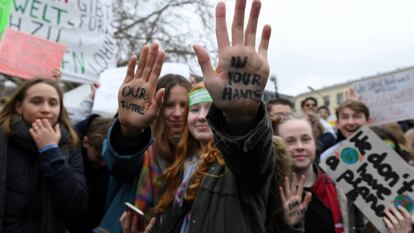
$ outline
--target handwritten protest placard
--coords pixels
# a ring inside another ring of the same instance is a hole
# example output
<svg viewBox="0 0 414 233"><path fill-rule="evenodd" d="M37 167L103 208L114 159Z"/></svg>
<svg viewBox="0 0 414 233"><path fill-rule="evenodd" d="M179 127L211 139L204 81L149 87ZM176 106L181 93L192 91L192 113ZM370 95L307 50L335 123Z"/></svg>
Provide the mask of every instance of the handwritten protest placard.
<svg viewBox="0 0 414 233"><path fill-rule="evenodd" d="M81 83L89 83L98 80L100 73L106 69L111 68L116 66L115 56L117 51L117 47L114 37L113 16L113 4L112 0L19 0L13 0L13 5L10 13L9 24L10 28L62 44L66 46L66 50L61 65L61 69L63 73L62 79Z"/></svg>
<svg viewBox="0 0 414 233"><path fill-rule="evenodd" d="M370 110L374 124L379 124L409 119L414 118L414 108L412 107L414 104L414 68L404 70L390 74L381 76L378 77L360 81L353 84L353 89L360 98L360 100L366 103Z"/></svg>
<svg viewBox="0 0 414 233"><path fill-rule="evenodd" d="M37 77L51 78L53 70L60 67L61 62L65 51L65 46L54 42L32 36L25 33L19 32L9 29L5 31L4 37L0 44L0 72L14 76L20 77L26 79Z"/></svg>
<svg viewBox="0 0 414 233"><path fill-rule="evenodd" d="M342 143L334 153L321 162L320 166L335 182L347 195L350 201L354 203L374 225L382 233L388 232L382 219L384 215L384 210L388 208L392 205L396 206L403 205L412 215L414 212L414 203L413 199L414 177L413 167L404 161L391 147L387 145L374 133L369 128L365 126L358 131L350 138Z"/></svg>

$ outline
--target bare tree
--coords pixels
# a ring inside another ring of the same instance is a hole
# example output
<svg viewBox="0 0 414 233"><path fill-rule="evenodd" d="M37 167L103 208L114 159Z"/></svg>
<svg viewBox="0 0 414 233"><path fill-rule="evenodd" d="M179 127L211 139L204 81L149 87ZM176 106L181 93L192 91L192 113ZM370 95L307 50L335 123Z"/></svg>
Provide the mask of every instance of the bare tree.
<svg viewBox="0 0 414 233"><path fill-rule="evenodd" d="M214 35L213 31L214 25L213 15L214 11L211 0L117 0L115 8L115 37L117 40L119 48L117 55L118 66L126 63L131 54L138 53L143 45L155 41L159 42L162 47L166 52L166 61L175 62L184 62L190 64L190 67L195 64L195 56L191 46L194 43L202 43L209 51L213 46Z"/></svg>

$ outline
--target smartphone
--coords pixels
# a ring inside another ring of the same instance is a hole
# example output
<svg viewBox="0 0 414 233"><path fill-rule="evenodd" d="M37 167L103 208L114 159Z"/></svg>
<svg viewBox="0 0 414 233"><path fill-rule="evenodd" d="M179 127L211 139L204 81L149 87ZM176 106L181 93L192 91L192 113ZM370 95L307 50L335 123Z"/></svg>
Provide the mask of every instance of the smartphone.
<svg viewBox="0 0 414 233"><path fill-rule="evenodd" d="M130 212L138 216L138 217L143 219L144 217L144 213L138 208L132 204L128 202L125 202L125 205L126 211Z"/></svg>

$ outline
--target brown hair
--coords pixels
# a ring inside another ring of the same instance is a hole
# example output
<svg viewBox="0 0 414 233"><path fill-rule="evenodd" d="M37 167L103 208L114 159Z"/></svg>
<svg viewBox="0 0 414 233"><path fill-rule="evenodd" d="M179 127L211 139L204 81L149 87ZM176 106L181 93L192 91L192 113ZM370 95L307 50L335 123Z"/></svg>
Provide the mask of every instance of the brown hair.
<svg viewBox="0 0 414 233"><path fill-rule="evenodd" d="M166 183L166 189L164 193L159 201L157 205L156 210L160 212L164 211L173 200L179 186L182 180L183 176L182 172L184 168L184 164L188 157L197 154L201 154L201 146L200 142L196 140L188 130L188 125L186 124L182 135L176 147L175 160L173 164L165 170L164 175ZM204 88L204 83L200 82L195 85L192 91L199 89ZM188 103L187 101L186 110L186 117L188 114Z"/></svg>
<svg viewBox="0 0 414 233"><path fill-rule="evenodd" d="M336 113L336 117L338 120L339 121L340 117L339 119L340 114L345 108L349 108L358 113L363 113L368 121L370 117L369 109L366 104L361 101L352 99L349 99L347 100L339 106L337 108L335 112Z"/></svg>
<svg viewBox="0 0 414 233"><path fill-rule="evenodd" d="M292 102L286 99L281 98L278 98L274 99L270 99L266 104L266 109L269 113L270 111L272 106L275 105L284 105L290 107L291 110L293 110L294 106Z"/></svg>
<svg viewBox="0 0 414 233"><path fill-rule="evenodd" d="M106 135L108 130L110 127L112 123L112 119L110 118L105 118L98 116L94 118L90 122L86 136L88 139L88 144L94 148L97 152L101 153L103 141Z"/></svg>
<svg viewBox="0 0 414 233"><path fill-rule="evenodd" d="M173 141L168 135L167 129L165 123L165 119L163 114L159 114L155 122L154 129L155 142L154 144L158 155L159 155L163 158L168 161L173 162L177 144L177 142ZM190 92L191 87L190 83L183 77L179 75L168 74L160 78L157 84L156 90L163 88L165 89L164 100L166 100L169 98L172 88L177 85L183 87ZM160 109L160 113L164 112L165 106L164 103Z"/></svg>
<svg viewBox="0 0 414 233"><path fill-rule="evenodd" d="M79 144L79 140L76 132L72 126L66 110L63 104L63 93L58 84L55 80L40 78L36 78L25 82L17 88L10 98L8 102L4 106L0 112L0 126L5 134L8 136L11 134L11 126L13 117L20 115L16 111L16 107L17 103L22 102L26 96L27 90L31 87L37 84L42 83L52 86L58 93L60 106L60 110L58 118L58 122L62 124L69 130L70 145L69 146L73 149L77 148Z"/></svg>

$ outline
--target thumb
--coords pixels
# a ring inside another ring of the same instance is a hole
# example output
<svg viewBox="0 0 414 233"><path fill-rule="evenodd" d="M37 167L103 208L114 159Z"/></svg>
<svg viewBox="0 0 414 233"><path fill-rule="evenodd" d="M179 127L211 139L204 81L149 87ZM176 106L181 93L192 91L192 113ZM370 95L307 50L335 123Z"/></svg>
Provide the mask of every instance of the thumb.
<svg viewBox="0 0 414 233"><path fill-rule="evenodd" d="M58 140L57 144L59 144L60 139L61 137L61 133L60 124L58 123L56 123L54 127L54 131L56 136Z"/></svg>
<svg viewBox="0 0 414 233"><path fill-rule="evenodd" d="M203 77L205 80L210 78L214 76L214 72L213 68L211 64L210 58L208 54L201 45L193 45L193 48L197 57L197 59L200 65L203 75Z"/></svg>
<svg viewBox="0 0 414 233"><path fill-rule="evenodd" d="M163 99L165 91L165 89L164 88L160 88L162 89L158 90L156 94L152 105L151 106L151 112L153 112L157 115L155 116L158 117L161 106L163 103Z"/></svg>

